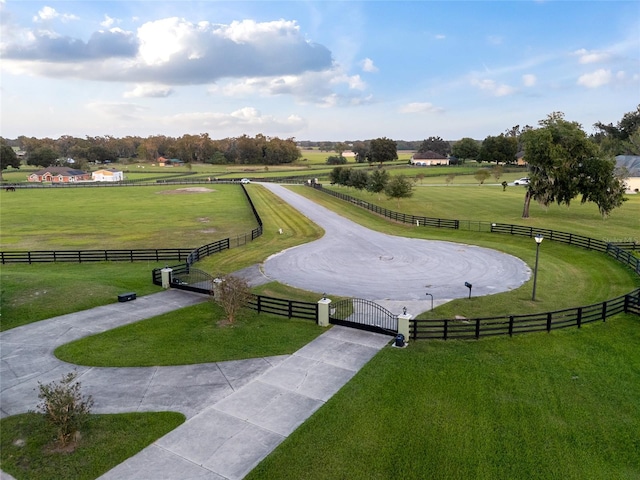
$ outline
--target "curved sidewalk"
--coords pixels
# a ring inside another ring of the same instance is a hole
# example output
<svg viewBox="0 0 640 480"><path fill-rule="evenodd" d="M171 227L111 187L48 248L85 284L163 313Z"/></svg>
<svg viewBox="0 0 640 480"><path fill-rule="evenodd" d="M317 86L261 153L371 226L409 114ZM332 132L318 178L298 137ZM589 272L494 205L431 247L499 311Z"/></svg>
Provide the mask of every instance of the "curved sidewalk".
<svg viewBox="0 0 640 480"><path fill-rule="evenodd" d="M208 300L206 296L175 290L168 290L129 302L112 304L19 327L0 333L1 356L0 415L4 417L35 409L38 402L36 385L60 379L62 375L76 369L85 394L94 396L94 413L173 410L185 413L188 421L104 475L100 479L241 479L338 390L391 339L387 336L335 326L293 354L274 357L173 367L105 368L76 366L58 360L53 354L55 347L73 340ZM12 478L0 472L2 480Z"/></svg>

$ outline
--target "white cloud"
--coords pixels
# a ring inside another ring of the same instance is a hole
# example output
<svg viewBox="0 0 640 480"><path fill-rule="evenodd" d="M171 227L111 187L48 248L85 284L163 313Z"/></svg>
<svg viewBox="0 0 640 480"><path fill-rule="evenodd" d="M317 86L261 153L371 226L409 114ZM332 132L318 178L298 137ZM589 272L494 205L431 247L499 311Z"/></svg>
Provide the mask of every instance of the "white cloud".
<svg viewBox="0 0 640 480"><path fill-rule="evenodd" d="M221 78L286 75L296 75L308 71L321 71L332 67L331 52L324 46L307 41L301 33L296 22L282 20L260 23L248 19L228 25L214 25L207 22L192 23L184 19L174 17L144 23L136 32L124 32L119 29L112 29L108 32L94 32L89 41L58 35L44 35L39 31L32 31L30 37L24 36L9 38L2 46L2 58L9 60L11 68L16 68L17 64L29 62L31 74L50 77L72 77L92 80L145 83L150 82L178 85L211 83Z"/></svg>
<svg viewBox="0 0 640 480"><path fill-rule="evenodd" d="M57 12L53 7L46 6L39 10L37 15L33 17L33 22L39 22L53 20L57 18L64 22L72 20L79 20L79 17L72 14L62 14Z"/></svg>
<svg viewBox="0 0 640 480"><path fill-rule="evenodd" d="M109 28L115 24L117 20L105 14L104 16L105 18L101 23L100 21L100 25L105 28Z"/></svg>
<svg viewBox="0 0 640 480"><path fill-rule="evenodd" d="M513 94L516 90L512 87L506 84L497 84L494 80L488 79L478 80L480 79L472 79L470 84L484 91L485 91L494 96L499 97L505 96Z"/></svg>
<svg viewBox="0 0 640 480"><path fill-rule="evenodd" d="M535 75L531 74L524 74L522 77L523 85L527 87L531 87L536 85L537 81L537 77Z"/></svg>
<svg viewBox="0 0 640 480"><path fill-rule="evenodd" d="M442 34L436 34L435 37L436 40L442 40L446 39L446 35Z"/></svg>
<svg viewBox="0 0 640 480"><path fill-rule="evenodd" d="M86 105L86 107L94 112L104 116L121 120L132 120L138 118L138 114L143 112L147 109L142 106L130 103L97 102L91 102Z"/></svg>
<svg viewBox="0 0 640 480"><path fill-rule="evenodd" d="M606 52L594 50L589 51L585 49L580 49L573 52L573 56L574 55L579 57L579 63L584 64L601 63L610 59L611 55Z"/></svg>
<svg viewBox="0 0 640 480"><path fill-rule="evenodd" d="M370 58L366 58L360 62L362 69L364 72L373 73L380 71L379 70L374 64L373 59L372 61Z"/></svg>
<svg viewBox="0 0 640 480"><path fill-rule="evenodd" d="M244 107L230 113L210 112L197 112L183 113L159 118L159 121L167 125L180 124L184 130L198 129L225 130L236 131L241 130L247 132L252 129L255 133L276 131L283 132L293 132L304 128L307 124L306 120L296 115L290 115L282 120L270 115L264 115L258 110L252 107Z"/></svg>
<svg viewBox="0 0 640 480"><path fill-rule="evenodd" d="M123 94L124 98L133 98L148 97L157 98L166 97L170 95L174 92L172 88L168 86L163 85L149 84L138 84L131 90L127 91Z"/></svg>
<svg viewBox="0 0 640 480"><path fill-rule="evenodd" d="M441 113L445 110L443 108L434 106L432 103L426 102L413 102L402 106L399 110L400 113Z"/></svg>
<svg viewBox="0 0 640 480"><path fill-rule="evenodd" d="M209 92L214 93L222 92L225 96L240 97L248 97L252 95L268 96L281 95L291 95L299 102L305 104L310 103L325 107L341 105L357 105L369 103L373 97L366 93L367 85L359 75L348 75L336 66L334 69L318 72L306 72L300 75L293 75L270 77L257 77L245 78L238 81L230 81L220 85L215 85L209 88Z"/></svg>
<svg viewBox="0 0 640 480"><path fill-rule="evenodd" d="M610 70L599 69L595 71L584 75L583 75L578 78L577 84L589 88L597 88L601 86L605 85L611 82L612 78L612 74Z"/></svg>

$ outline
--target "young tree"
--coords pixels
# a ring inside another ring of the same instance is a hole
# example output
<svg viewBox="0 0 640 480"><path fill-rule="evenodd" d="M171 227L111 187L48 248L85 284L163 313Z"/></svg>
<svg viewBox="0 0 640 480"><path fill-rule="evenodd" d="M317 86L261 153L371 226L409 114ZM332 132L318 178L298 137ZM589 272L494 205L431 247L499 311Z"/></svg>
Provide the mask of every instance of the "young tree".
<svg viewBox="0 0 640 480"><path fill-rule="evenodd" d="M474 160L478 157L480 149L479 143L475 140L468 137L466 137L454 143L452 150L452 154L458 158L464 160Z"/></svg>
<svg viewBox="0 0 640 480"><path fill-rule="evenodd" d="M43 413L47 422L55 428L57 442L60 447L64 447L74 438L86 421L93 405L93 400L91 396L82 396L80 382L76 381L77 373L73 372L64 375L59 383L53 382L46 384L38 383L39 389L38 398L43 401L38 405L38 410Z"/></svg>
<svg viewBox="0 0 640 480"><path fill-rule="evenodd" d="M369 163L379 162L381 164L384 162L397 160L397 143L394 141L385 137L384 137L371 140L369 150L367 154L367 159Z"/></svg>
<svg viewBox="0 0 640 480"><path fill-rule="evenodd" d="M359 169L351 169L348 182L348 185L357 189L357 190L361 190L365 189L369 182L369 176L367 172L363 170Z"/></svg>
<svg viewBox="0 0 640 480"><path fill-rule="evenodd" d="M449 174L448 173L445 179L445 180L447 184L448 185L453 182L454 179L456 175L452 173Z"/></svg>
<svg viewBox="0 0 640 480"><path fill-rule="evenodd" d="M553 202L569 205L572 199L582 193L582 202L591 201L597 204L603 217L608 215L612 209L621 205L624 200L623 180L616 176L612 162L606 158L596 144L589 140L578 122L570 122L564 119L564 113L555 112L539 122L540 128L531 130L523 134L525 149L525 155L530 167L530 183L527 189L523 210L523 218L528 218L531 198L546 206Z"/></svg>
<svg viewBox="0 0 640 480"><path fill-rule="evenodd" d="M502 166L500 165L494 165L491 170L491 175L495 178L496 182L502 175L504 170Z"/></svg>
<svg viewBox="0 0 640 480"><path fill-rule="evenodd" d="M213 291L213 300L223 308L227 317L225 323L232 324L235 322L238 312L248 304L252 297L249 287L246 281L239 277L231 275L226 275L217 278L214 282L215 284Z"/></svg>
<svg viewBox="0 0 640 480"><path fill-rule="evenodd" d="M394 176L389 180L384 190L387 197L396 199L398 207L400 206L400 198L410 198L413 194L413 182L401 173L400 175Z"/></svg>
<svg viewBox="0 0 640 480"><path fill-rule="evenodd" d="M369 181L367 187L367 191L378 194L378 199L380 199L380 193L384 191L389 180L389 174L386 170L382 169L378 169L373 171L369 177Z"/></svg>
<svg viewBox="0 0 640 480"><path fill-rule="evenodd" d="M478 180L480 185L482 185L486 179L488 179L491 175L489 171L489 170L482 168L484 169L479 169L475 172L474 177Z"/></svg>

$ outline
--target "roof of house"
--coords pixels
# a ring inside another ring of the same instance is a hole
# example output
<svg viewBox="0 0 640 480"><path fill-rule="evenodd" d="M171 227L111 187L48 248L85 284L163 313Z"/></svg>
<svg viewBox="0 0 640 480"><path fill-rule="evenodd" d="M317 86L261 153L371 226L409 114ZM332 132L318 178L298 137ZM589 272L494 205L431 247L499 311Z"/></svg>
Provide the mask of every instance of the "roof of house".
<svg viewBox="0 0 640 480"><path fill-rule="evenodd" d="M48 167L48 168L36 171L32 174L41 176L47 173L54 175L75 176L83 175L87 175L87 172L80 170L68 167Z"/></svg>
<svg viewBox="0 0 640 480"><path fill-rule="evenodd" d="M102 173L112 174L117 173L121 173L121 170L120 170L112 168L108 169L101 169L94 172L93 173L93 174Z"/></svg>
<svg viewBox="0 0 640 480"><path fill-rule="evenodd" d="M430 151L422 152L418 152L413 155L413 159L417 160L422 159L432 159L445 160L449 158L433 151L429 150Z"/></svg>

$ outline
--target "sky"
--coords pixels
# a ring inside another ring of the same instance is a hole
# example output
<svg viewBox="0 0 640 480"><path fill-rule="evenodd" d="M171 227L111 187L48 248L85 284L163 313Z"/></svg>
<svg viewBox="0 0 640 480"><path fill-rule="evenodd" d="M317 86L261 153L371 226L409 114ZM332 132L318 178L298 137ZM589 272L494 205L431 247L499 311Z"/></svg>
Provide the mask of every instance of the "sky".
<svg viewBox="0 0 640 480"><path fill-rule="evenodd" d="M301 140L347 141L386 137L398 140L421 140L435 135L450 140L498 135L515 126L535 125L552 112L563 111L567 120L578 121L589 134L595 122L616 123L640 103L640 2L636 1L257 1L67 1L0 0L0 137L129 136L207 134L214 139L256 134Z"/></svg>

